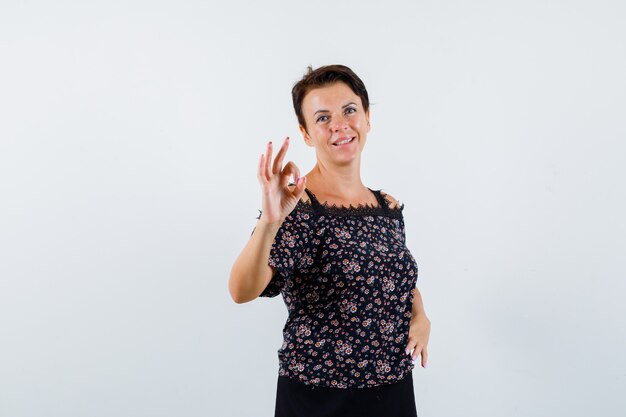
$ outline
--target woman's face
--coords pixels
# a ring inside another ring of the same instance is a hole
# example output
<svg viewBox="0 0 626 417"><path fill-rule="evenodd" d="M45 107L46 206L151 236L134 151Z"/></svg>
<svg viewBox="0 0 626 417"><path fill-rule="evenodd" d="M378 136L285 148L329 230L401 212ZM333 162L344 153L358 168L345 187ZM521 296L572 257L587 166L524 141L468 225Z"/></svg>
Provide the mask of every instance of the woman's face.
<svg viewBox="0 0 626 417"><path fill-rule="evenodd" d="M316 147L317 159L327 163L333 163L342 165L359 159L366 141L367 134L370 130L369 113L364 111L360 97L353 92L348 85L342 82L338 82L333 84L311 90L304 97L302 105L303 114L308 130L300 125L300 129L308 146Z"/></svg>

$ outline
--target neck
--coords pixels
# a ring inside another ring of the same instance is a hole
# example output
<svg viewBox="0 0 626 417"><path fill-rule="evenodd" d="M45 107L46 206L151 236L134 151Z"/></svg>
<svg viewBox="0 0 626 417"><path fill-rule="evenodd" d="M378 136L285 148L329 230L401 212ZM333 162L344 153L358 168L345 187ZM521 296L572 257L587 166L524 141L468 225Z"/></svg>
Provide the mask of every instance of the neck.
<svg viewBox="0 0 626 417"><path fill-rule="evenodd" d="M361 180L360 173L360 161L354 161L354 163L342 166L328 166L319 160L310 172L306 174L307 180L307 187L316 190L322 190L330 196L351 199L358 199L363 193L365 187Z"/></svg>

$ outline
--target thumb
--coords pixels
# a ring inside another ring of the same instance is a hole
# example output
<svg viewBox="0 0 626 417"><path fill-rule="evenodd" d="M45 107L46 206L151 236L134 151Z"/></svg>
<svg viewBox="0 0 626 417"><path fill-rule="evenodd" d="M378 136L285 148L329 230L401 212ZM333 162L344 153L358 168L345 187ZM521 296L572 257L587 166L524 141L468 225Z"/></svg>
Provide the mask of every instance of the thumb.
<svg viewBox="0 0 626 417"><path fill-rule="evenodd" d="M294 195L297 199L299 201L303 195L306 183L306 176L299 178L296 184L296 186L293 193Z"/></svg>

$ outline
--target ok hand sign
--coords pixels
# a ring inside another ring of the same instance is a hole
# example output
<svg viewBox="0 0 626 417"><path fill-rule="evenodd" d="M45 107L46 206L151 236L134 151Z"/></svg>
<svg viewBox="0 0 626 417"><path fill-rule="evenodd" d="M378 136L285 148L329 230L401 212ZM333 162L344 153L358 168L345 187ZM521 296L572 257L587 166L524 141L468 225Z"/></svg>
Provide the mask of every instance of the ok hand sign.
<svg viewBox="0 0 626 417"><path fill-rule="evenodd" d="M303 194L306 182L306 177L300 178L300 172L297 166L290 160L283 168L282 163L288 148L289 142L288 136L279 150L273 163L272 162L272 142L270 141L267 146L267 153L260 156L257 176L262 188L262 212L260 220L272 224L281 224L284 220L293 210ZM288 187L290 175L294 176L296 185L293 191Z"/></svg>

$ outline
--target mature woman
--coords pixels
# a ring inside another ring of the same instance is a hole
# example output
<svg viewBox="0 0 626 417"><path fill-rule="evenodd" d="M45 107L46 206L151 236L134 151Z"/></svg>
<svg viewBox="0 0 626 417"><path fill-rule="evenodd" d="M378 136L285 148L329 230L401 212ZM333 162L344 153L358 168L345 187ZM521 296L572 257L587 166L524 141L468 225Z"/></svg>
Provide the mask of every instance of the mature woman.
<svg viewBox="0 0 626 417"><path fill-rule="evenodd" d="M430 321L425 314L420 294L416 287L418 267L406 244L403 208L393 196L365 186L361 180L361 157L370 127L369 98L363 82L350 68L340 65L330 65L309 71L292 89L294 107L305 143L315 149L317 164L303 177L294 162L283 163L289 144L289 138L285 139L272 161L273 145L269 141L266 153L260 156L257 175L262 189L262 210L249 241L233 265L228 288L235 302L244 303L259 297L273 297L281 293L290 314L283 330L284 342L278 351L279 367L275 416L408 417L417 415L413 387L412 372L415 360L421 355L421 366L426 367Z"/></svg>

